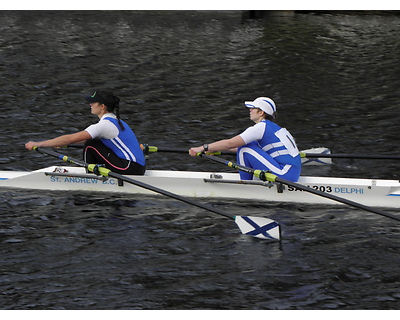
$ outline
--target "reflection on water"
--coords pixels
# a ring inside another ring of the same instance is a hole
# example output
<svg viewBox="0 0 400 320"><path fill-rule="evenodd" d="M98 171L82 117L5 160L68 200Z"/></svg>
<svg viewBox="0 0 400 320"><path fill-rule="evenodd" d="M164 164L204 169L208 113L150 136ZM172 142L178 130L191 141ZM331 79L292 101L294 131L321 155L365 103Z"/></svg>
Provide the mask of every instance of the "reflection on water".
<svg viewBox="0 0 400 320"><path fill-rule="evenodd" d="M301 149L322 146L331 148L334 153L396 154L398 149L399 107L399 16L370 16L296 14L289 16L272 16L260 21L242 21L240 12L101 12L1 11L0 16L0 96L2 100L0 169L35 169L60 162L23 149L25 141L43 139L83 129L95 121L83 99L94 88L111 86L121 97L122 116L134 129L142 142L157 146L188 147L236 135L251 124L242 102L263 95L269 96L277 102L280 123L293 133ZM0 196L1 215L0 302L4 309L398 309L399 226L382 217L345 207L334 208L292 205L214 202L215 206L231 214L268 216L282 223L284 240L279 244L242 236L232 221L169 199L154 197L2 190ZM399 179L399 164L390 161L338 160L329 168L304 168L304 174ZM159 153L151 155L148 168L179 170L226 170L218 165L180 154ZM67 149L69 156L80 157L80 150Z"/></svg>

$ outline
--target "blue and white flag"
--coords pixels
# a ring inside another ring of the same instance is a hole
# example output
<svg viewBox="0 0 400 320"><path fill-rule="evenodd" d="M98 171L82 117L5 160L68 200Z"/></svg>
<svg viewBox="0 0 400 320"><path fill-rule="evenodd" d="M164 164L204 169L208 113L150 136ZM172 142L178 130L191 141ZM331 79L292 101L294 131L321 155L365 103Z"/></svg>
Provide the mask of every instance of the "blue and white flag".
<svg viewBox="0 0 400 320"><path fill-rule="evenodd" d="M238 226L243 234L247 234L258 238L265 239L273 239L280 240L280 228L279 224L275 221L268 218L247 216L236 216L235 221Z"/></svg>

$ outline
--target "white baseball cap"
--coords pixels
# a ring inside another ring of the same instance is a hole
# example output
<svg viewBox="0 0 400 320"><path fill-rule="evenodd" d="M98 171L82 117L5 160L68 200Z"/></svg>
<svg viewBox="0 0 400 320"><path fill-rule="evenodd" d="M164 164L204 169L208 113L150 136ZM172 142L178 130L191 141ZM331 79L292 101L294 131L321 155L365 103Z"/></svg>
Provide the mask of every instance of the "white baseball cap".
<svg viewBox="0 0 400 320"><path fill-rule="evenodd" d="M258 108L270 115L273 116L276 111L276 107L274 101L271 99L267 97L259 97L252 101L245 101L245 103L246 107L251 108Z"/></svg>

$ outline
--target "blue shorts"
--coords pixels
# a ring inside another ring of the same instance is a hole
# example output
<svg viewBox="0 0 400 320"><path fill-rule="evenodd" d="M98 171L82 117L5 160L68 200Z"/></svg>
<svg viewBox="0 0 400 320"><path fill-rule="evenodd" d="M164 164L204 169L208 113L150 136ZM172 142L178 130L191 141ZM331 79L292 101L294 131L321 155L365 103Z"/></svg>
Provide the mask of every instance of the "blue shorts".
<svg viewBox="0 0 400 320"><path fill-rule="evenodd" d="M281 178L285 179L290 181L297 182L300 176L301 170L301 160L299 155L298 158L298 165L284 164L279 163L266 152L256 143L252 142L242 147L238 148L237 155L237 160L238 164L255 169L263 170L267 170ZM241 180L253 180L254 176L250 173L239 171Z"/></svg>

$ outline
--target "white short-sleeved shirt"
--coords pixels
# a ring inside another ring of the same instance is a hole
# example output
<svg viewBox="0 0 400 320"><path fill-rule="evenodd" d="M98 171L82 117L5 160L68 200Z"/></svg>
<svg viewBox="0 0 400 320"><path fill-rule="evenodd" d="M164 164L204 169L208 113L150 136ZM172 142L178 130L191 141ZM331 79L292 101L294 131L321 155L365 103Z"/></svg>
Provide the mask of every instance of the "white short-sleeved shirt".
<svg viewBox="0 0 400 320"><path fill-rule="evenodd" d="M116 116L112 113L108 113L102 116L102 117L97 124L93 124L86 128L85 131L87 131L93 139L99 138L106 139L113 139L117 137L119 133L119 132L118 128L110 121L106 120L103 119L107 117L116 118Z"/></svg>
<svg viewBox="0 0 400 320"><path fill-rule="evenodd" d="M265 131L266 123L264 122L260 122L248 128L243 132L239 135L245 142L247 144L253 141L257 141L262 139L263 136Z"/></svg>

